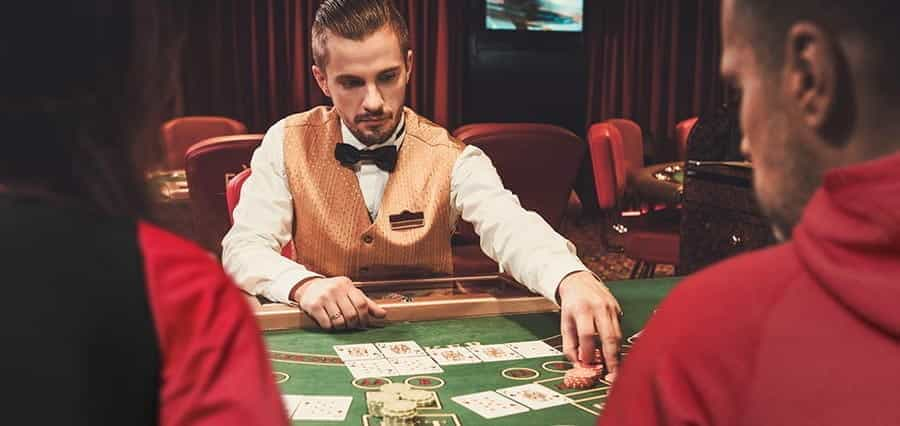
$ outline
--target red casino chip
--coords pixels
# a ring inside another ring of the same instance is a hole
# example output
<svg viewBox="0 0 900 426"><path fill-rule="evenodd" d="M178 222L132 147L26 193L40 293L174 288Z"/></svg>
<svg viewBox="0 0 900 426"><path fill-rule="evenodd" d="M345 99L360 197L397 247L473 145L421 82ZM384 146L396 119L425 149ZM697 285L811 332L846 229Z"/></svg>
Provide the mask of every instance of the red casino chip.
<svg viewBox="0 0 900 426"><path fill-rule="evenodd" d="M567 388L576 389L586 389L592 387L596 382L600 375L600 373L591 368L576 367L566 372L563 383Z"/></svg>

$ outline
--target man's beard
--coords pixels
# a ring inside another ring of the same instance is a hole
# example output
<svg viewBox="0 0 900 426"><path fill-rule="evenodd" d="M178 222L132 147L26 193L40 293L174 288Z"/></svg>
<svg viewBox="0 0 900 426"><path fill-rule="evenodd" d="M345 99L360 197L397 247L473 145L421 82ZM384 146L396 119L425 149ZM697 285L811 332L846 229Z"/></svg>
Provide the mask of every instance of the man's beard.
<svg viewBox="0 0 900 426"><path fill-rule="evenodd" d="M393 134L399 122L399 115L392 117L390 124L382 128L382 130L375 132L363 132L361 125L367 120L374 118L383 118L383 114L374 114L370 115L358 116L354 118L354 126L349 127L352 134L363 144L367 146L377 145L386 142Z"/></svg>
<svg viewBox="0 0 900 426"><path fill-rule="evenodd" d="M803 212L815 192L821 184L824 173L824 167L821 162L808 148L804 143L795 143L786 144L783 161L784 177L787 181L776 195L777 199L768 200L760 198L758 189L757 196L761 211L769 220L776 240L782 242L791 239L794 228L801 221Z"/></svg>

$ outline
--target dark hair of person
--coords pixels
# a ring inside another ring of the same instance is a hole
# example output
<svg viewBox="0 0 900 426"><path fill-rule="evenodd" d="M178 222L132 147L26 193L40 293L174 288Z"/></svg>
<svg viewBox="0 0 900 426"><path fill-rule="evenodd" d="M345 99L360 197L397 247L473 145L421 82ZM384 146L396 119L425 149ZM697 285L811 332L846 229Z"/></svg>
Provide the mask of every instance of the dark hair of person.
<svg viewBox="0 0 900 426"><path fill-rule="evenodd" d="M763 65L772 70L782 66L784 61L785 42L787 33L793 24L802 21L812 22L830 33L842 36L850 36L862 41L866 47L866 75L864 79L878 85L873 92L897 98L900 93L900 85L896 76L900 73L900 58L896 41L900 38L900 28L896 15L896 2L892 0L853 1L845 0L735 0L734 19L741 24L741 30L748 33L758 57Z"/></svg>
<svg viewBox="0 0 900 426"><path fill-rule="evenodd" d="M407 24L395 6L392 0L325 0L317 10L311 32L312 36L311 46L314 63L324 70L328 60L327 51L327 39L329 33L348 39L359 41L372 34L387 25L391 28L398 39L402 53L407 52L410 48Z"/></svg>
<svg viewBox="0 0 900 426"><path fill-rule="evenodd" d="M148 152L145 144L155 143L164 107L172 97L181 27L173 0L79 0L55 2L51 5L41 2L13 2L5 12L7 22L0 26L0 65L0 123L3 151L0 155L0 183L9 188L23 187L36 188L79 200L105 213L119 215L145 216L147 209L143 179L143 153Z"/></svg>

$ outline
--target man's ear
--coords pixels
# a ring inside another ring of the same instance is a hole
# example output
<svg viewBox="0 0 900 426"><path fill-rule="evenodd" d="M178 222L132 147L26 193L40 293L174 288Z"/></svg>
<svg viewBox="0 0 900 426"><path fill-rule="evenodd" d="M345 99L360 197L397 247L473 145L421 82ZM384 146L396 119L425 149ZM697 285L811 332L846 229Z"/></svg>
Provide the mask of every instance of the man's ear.
<svg viewBox="0 0 900 426"><path fill-rule="evenodd" d="M324 70L320 68L316 65L312 65L312 72L315 79L318 85L326 97L331 97L329 89L327 83L327 77Z"/></svg>
<svg viewBox="0 0 900 426"><path fill-rule="evenodd" d="M836 49L836 42L817 25L807 22L798 22L788 30L785 48L784 74L788 98L793 101L804 122L808 127L817 131L822 131L837 108L839 85L840 54Z"/></svg>
<svg viewBox="0 0 900 426"><path fill-rule="evenodd" d="M414 62L414 58L412 49L408 49L410 50L407 50L406 59L406 78L407 82L410 80L413 68Z"/></svg>

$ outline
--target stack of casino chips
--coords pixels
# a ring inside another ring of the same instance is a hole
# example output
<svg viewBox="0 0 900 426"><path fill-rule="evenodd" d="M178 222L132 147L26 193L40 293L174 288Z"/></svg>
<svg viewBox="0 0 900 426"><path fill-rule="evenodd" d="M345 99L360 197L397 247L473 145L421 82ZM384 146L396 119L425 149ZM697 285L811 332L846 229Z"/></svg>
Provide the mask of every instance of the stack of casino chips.
<svg viewBox="0 0 900 426"><path fill-rule="evenodd" d="M563 384L568 388L573 389L587 389L593 386L597 381L600 375L600 372L593 368L589 367L580 367L576 366L565 373Z"/></svg>
<svg viewBox="0 0 900 426"><path fill-rule="evenodd" d="M367 392L367 405L369 414L374 416L381 417L384 404L387 402L399 400L399 395L397 394L385 392Z"/></svg>
<svg viewBox="0 0 900 426"><path fill-rule="evenodd" d="M423 390L413 389L407 391L401 392L399 396L401 400L404 400L412 402L416 404L417 408L422 408L427 407L433 403L434 403L434 397L433 393Z"/></svg>
<svg viewBox="0 0 900 426"><path fill-rule="evenodd" d="M382 408L382 420L381 425L386 426L415 426L417 411L416 403L404 400L386 401Z"/></svg>

